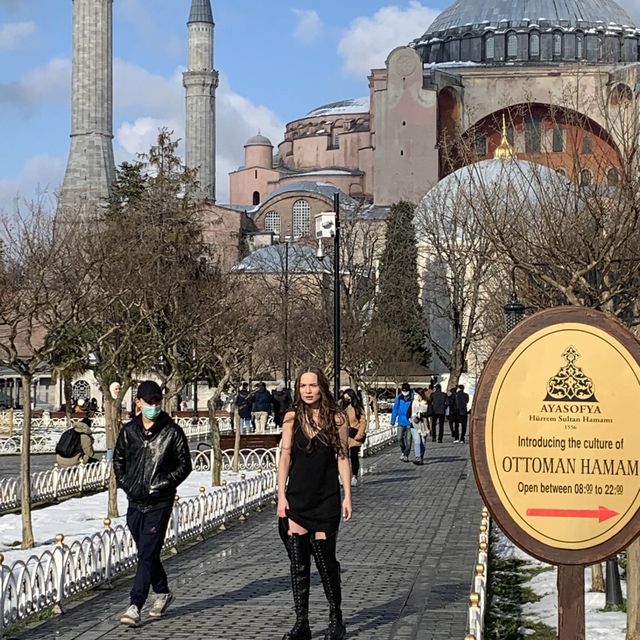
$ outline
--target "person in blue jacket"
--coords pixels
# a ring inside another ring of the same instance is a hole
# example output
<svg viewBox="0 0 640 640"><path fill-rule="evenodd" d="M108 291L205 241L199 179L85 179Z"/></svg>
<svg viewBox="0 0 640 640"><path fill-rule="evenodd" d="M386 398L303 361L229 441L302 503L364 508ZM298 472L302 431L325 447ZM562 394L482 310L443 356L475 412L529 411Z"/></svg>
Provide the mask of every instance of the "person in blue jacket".
<svg viewBox="0 0 640 640"><path fill-rule="evenodd" d="M406 382L401 385L401 392L396 397L392 411L391 418L391 426L398 425L398 436L401 452L401 461L408 462L412 444L411 433L411 411L414 394L409 384Z"/></svg>

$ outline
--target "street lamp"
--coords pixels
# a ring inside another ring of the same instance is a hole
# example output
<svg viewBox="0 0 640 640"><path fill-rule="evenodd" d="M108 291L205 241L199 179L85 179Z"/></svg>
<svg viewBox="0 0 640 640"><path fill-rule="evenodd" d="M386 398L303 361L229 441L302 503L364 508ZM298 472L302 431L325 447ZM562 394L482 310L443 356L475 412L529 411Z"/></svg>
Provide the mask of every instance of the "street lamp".
<svg viewBox="0 0 640 640"><path fill-rule="evenodd" d="M324 257L322 238L333 237L333 305L334 309L333 336L333 360L334 378L333 382L335 398L338 399L340 388L341 352L340 273L340 197L336 191L333 202L334 206L333 214L327 213L322 213L316 216L316 236L319 242L317 256L321 261Z"/></svg>
<svg viewBox="0 0 640 640"><path fill-rule="evenodd" d="M285 387L288 391L290 384L289 329L289 252L290 236L285 236L284 242L285 244L284 282L284 368L284 377Z"/></svg>
<svg viewBox="0 0 640 640"><path fill-rule="evenodd" d="M515 326L521 322L525 314L525 306L519 299L516 290L515 271L518 266L517 264L512 267L511 274L512 290L507 303L503 306L507 333L513 330Z"/></svg>

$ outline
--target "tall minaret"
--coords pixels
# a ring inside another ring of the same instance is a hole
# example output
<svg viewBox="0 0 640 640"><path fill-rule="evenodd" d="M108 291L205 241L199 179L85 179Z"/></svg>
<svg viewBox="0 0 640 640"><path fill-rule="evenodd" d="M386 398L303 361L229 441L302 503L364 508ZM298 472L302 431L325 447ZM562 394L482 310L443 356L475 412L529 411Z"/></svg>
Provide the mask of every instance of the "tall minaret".
<svg viewBox="0 0 640 640"><path fill-rule="evenodd" d="M65 210L91 216L93 211L110 193L115 171L113 148L113 69L112 32L113 0L73 0L72 103L71 146L59 204Z"/></svg>
<svg viewBox="0 0 640 640"><path fill-rule="evenodd" d="M218 74L214 69L214 23L210 0L193 0L188 23L188 69L183 75L183 83L186 90L186 103L185 162L188 167L198 169L198 178L204 197L215 203L216 140L215 123L215 92L218 85Z"/></svg>

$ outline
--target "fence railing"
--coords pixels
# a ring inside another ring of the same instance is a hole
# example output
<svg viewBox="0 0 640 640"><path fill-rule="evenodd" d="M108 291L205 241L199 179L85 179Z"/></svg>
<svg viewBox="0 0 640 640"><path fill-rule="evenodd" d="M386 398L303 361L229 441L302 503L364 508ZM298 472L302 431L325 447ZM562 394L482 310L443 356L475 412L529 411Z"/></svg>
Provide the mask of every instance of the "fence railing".
<svg viewBox="0 0 640 640"><path fill-rule="evenodd" d="M472 584L472 589L469 598L468 621L468 633L464 640L483 640L484 634L484 625L486 605L486 590L488 566L489 522L489 514L487 509L483 508L481 522L479 532L479 541L477 559L474 569L474 574Z"/></svg>
<svg viewBox="0 0 640 640"><path fill-rule="evenodd" d="M110 519L105 519L103 531L66 545L64 533L57 534L55 548L8 566L4 565L4 558L0 553L0 639L8 626L52 607L57 611L62 611L65 600L74 595L102 584L109 584L113 578L131 568L136 560L136 546L126 525L112 527ZM259 468L254 476L246 477L242 473L240 481L209 489L200 487L200 496L186 500L176 498L163 549L174 548L181 543L202 537L234 518L247 516L250 511L261 508L276 495L276 473L275 469L263 470ZM275 465L275 452L271 464Z"/></svg>
<svg viewBox="0 0 640 640"><path fill-rule="evenodd" d="M65 496L80 495L85 492L107 490L111 471L111 464L104 459L95 463L75 465L71 467L60 467L56 465L51 469L31 474L31 496L32 504L41 504L52 503ZM239 469L243 470L270 469L275 468L276 455L275 450L257 449L244 449L239 452ZM20 478L15 476L0 479L0 514L17 509L21 505L20 493L21 487ZM208 452L191 451L195 470L209 470ZM234 456L233 450L224 450L222 454L223 470L231 470ZM206 457L206 465L202 457Z"/></svg>

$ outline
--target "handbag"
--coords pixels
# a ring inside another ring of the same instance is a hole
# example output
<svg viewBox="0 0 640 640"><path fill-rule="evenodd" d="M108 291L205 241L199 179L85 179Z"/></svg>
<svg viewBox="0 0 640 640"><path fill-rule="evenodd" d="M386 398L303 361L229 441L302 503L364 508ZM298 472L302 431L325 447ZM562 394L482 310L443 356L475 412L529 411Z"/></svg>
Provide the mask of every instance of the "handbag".
<svg viewBox="0 0 640 640"><path fill-rule="evenodd" d="M349 438L355 439L355 437L358 433L358 429L354 427L350 427L348 433ZM366 434L363 434L362 440L358 441L360 445L361 444L366 440Z"/></svg>

